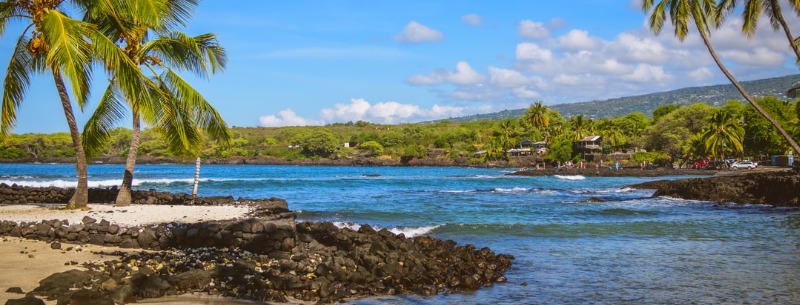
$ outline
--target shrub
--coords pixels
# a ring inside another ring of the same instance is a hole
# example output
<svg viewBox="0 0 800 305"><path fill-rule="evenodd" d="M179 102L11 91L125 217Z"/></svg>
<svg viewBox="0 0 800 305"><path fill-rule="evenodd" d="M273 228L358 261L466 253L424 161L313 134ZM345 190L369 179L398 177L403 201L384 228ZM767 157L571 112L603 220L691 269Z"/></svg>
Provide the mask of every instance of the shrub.
<svg viewBox="0 0 800 305"><path fill-rule="evenodd" d="M368 151L372 156L377 156L382 155L384 151L384 147L379 143L375 141L368 141L361 144L360 145L360 149Z"/></svg>

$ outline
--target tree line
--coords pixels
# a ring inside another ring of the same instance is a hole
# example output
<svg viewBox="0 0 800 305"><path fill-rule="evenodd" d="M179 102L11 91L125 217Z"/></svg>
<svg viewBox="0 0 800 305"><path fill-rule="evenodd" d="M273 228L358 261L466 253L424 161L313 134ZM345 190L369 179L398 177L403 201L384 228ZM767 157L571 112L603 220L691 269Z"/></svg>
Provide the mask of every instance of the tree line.
<svg viewBox="0 0 800 305"><path fill-rule="evenodd" d="M697 103L685 106L671 104L659 106L652 114L634 113L607 119L591 119L581 115L566 117L539 102L532 104L521 117L503 120L470 122L442 122L389 125L375 124L363 121L333 124L325 126L283 127L232 127L230 144L221 145L208 139L199 155L206 159L229 158L269 158L290 161L322 159L374 158L398 162L415 158L436 158L478 163L509 159L508 150L519 146L523 140L548 142L548 153L534 159L551 163L582 160L583 156L574 149L574 143L587 136L602 135L602 153L626 152L634 150L648 152L636 155L636 161L667 162L704 158L721 159L729 158L758 159L762 156L787 154L792 148L782 137L751 105L735 100L720 106ZM73 156L75 152L63 146L70 140L66 133L11 135L0 151L0 158L11 159ZM797 101L786 101L771 96L755 100L759 105L796 137L800 138L800 111ZM137 156L178 158L183 156L172 151L157 128L148 128L141 133L141 144L137 151ZM129 142L133 132L126 128L116 128L109 133L109 141L98 150L98 156L126 157L130 154Z"/></svg>

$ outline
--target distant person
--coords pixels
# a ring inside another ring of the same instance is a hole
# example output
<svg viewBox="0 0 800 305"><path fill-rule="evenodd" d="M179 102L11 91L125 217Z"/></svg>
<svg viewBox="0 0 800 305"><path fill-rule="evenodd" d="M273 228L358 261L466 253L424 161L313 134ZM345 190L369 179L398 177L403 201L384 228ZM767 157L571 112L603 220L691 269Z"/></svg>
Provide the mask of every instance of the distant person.
<svg viewBox="0 0 800 305"><path fill-rule="evenodd" d="M617 160L615 163L615 168L618 172L619 168L619 163Z"/></svg>

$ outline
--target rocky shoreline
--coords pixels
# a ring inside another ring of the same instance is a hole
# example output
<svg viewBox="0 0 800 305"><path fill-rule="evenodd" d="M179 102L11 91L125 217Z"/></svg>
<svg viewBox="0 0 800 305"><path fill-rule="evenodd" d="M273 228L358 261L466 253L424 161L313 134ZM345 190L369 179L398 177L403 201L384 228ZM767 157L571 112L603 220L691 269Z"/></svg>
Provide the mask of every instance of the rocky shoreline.
<svg viewBox="0 0 800 305"><path fill-rule="evenodd" d="M304 166L363 166L367 167L378 166L387 166L391 167L404 166L435 167L467 167L512 168L542 162L534 157L512 157L508 161L500 160L489 162L477 162L469 158L462 157L454 159L438 157L432 157L401 159L383 159L372 157L358 157L339 159L312 159L290 160L272 157L232 157L230 158L220 158L202 159L201 164L242 165L281 165ZM71 157L48 157L44 158L0 159L0 163L11 163L74 164L75 160ZM141 156L136 159L138 164L195 164L195 159ZM90 164L125 164L126 159L115 157L98 157L90 160Z"/></svg>
<svg viewBox="0 0 800 305"><path fill-rule="evenodd" d="M659 167L651 169L641 169L637 167L631 167L621 168L618 170L605 167L597 168L593 167L581 169L579 168L569 168L563 167L561 168L548 168L544 169L524 168L508 174L516 176L552 176L556 175L569 176L574 176L578 175L588 177L648 177L671 176L711 176L722 172L718 170L698 169L676 169Z"/></svg>
<svg viewBox="0 0 800 305"><path fill-rule="evenodd" d="M73 270L55 274L41 281L39 287L25 293L23 298L10 300L5 304L21 304L26 299L34 304L39 296L62 304L126 304L141 299L195 292L257 301L278 302L298 301L327 303L362 297L401 294L430 295L474 290L506 281L505 274L514 259L512 255L498 254L489 249L421 236L411 238L363 225L356 231L326 223L305 222L279 227L274 223L285 222L288 210L279 204L279 199L252 201L260 205L248 218L225 222L182 224L171 223L152 226L126 228L107 221L84 217L83 223L71 224L61 220L45 220L35 223L17 223L6 219L0 227L0 235L37 239L51 243L51 248L69 251L83 243L118 247L123 240L126 247L158 250L103 253L118 258L103 262L83 264L87 270ZM55 188L34 188L0 185L0 207L13 201L53 194L49 199L61 198L62 192ZM155 207L168 198L171 205L178 195L150 191L137 194L140 207ZM220 197L213 200L198 200L207 205L232 203L243 204L230 197ZM93 189L90 193L105 195L115 189ZM255 247L263 242L269 246Z"/></svg>
<svg viewBox="0 0 800 305"><path fill-rule="evenodd" d="M627 187L639 189L652 189L656 190L653 196L666 196L676 198L724 203L753 204L766 204L776 206L800 206L800 172L789 169L764 172L742 172L736 175L723 175L714 177L685 179L668 181L663 180L631 185Z"/></svg>

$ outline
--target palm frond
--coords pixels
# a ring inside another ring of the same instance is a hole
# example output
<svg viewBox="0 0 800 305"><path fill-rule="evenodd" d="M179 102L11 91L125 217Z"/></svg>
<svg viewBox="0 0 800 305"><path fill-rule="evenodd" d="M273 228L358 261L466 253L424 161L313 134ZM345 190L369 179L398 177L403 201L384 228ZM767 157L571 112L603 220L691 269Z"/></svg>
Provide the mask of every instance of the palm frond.
<svg viewBox="0 0 800 305"><path fill-rule="evenodd" d="M32 58L26 48L28 40L21 36L12 55L7 71L3 86L3 91L2 112L0 115L0 137L8 135L16 124L16 111L21 103L30 84L30 73Z"/></svg>
<svg viewBox="0 0 800 305"><path fill-rule="evenodd" d="M43 31L45 39L49 47L46 60L49 67L59 70L71 84L71 89L80 108L83 109L88 99L92 71L91 66L91 43L86 37L92 30L90 24L70 18L56 10L48 10L43 17Z"/></svg>
<svg viewBox="0 0 800 305"><path fill-rule="evenodd" d="M194 9L198 6L199 0L174 0L172 1L167 1L169 17L164 20L165 26L169 29L174 29L178 27L185 26L188 20L190 19L194 12Z"/></svg>
<svg viewBox="0 0 800 305"><path fill-rule="evenodd" d="M165 65L184 71L189 71L199 75L205 76L222 71L227 63L227 56L223 47L221 47L214 34L204 34L193 37L177 32L172 32L165 36L162 36L145 44L142 48L140 56L152 55L157 57L164 61Z"/></svg>
<svg viewBox="0 0 800 305"><path fill-rule="evenodd" d="M666 19L666 2L663 0L653 7L652 12L649 19L649 25L652 31L657 35L661 32L663 26ZM643 9L647 12L652 5L652 0L643 1Z"/></svg>
<svg viewBox="0 0 800 305"><path fill-rule="evenodd" d="M781 23L780 19L783 18L781 9L780 5L777 0L765 0L763 6L764 11L767 12L770 19L770 24L774 31L777 31L781 29Z"/></svg>
<svg viewBox="0 0 800 305"><path fill-rule="evenodd" d="M116 123L125 117L125 102L112 80L98 104L96 109L85 125L82 135L82 141L87 158L99 155L102 151L103 146L107 143L110 138L110 133Z"/></svg>
<svg viewBox="0 0 800 305"><path fill-rule="evenodd" d="M716 27L720 27L723 23L726 16L735 10L738 0L720 0L718 7L718 11L716 15L715 23Z"/></svg>
<svg viewBox="0 0 800 305"><path fill-rule="evenodd" d="M764 12L764 8L762 5L761 1L749 0L745 1L745 5L744 9L742 13L743 21L742 32L749 38L753 36L757 28L758 22L762 13Z"/></svg>
<svg viewBox="0 0 800 305"><path fill-rule="evenodd" d="M175 98L182 102L183 106L192 110L191 117L195 125L204 130L212 139L225 145L229 143L232 137L229 129L222 117L210 103L195 89L187 82L172 70L166 70L164 79L175 94Z"/></svg>
<svg viewBox="0 0 800 305"><path fill-rule="evenodd" d="M98 31L92 31L91 36L96 56L103 61L105 70L117 81L119 88L127 98L136 98L141 102L147 94L149 86L155 86L142 73L140 66L133 62L115 43Z"/></svg>

